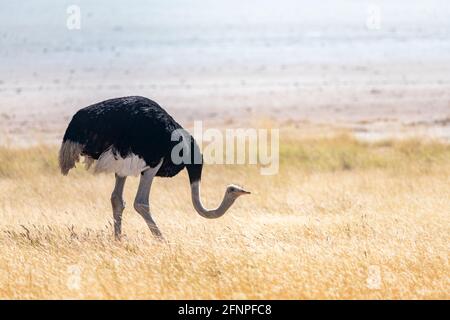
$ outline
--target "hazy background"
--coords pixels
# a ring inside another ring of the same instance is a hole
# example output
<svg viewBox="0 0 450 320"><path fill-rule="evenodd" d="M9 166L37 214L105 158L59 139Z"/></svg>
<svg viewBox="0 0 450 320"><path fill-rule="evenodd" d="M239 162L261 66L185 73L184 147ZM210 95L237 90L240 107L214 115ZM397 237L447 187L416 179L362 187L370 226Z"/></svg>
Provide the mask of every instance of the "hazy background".
<svg viewBox="0 0 450 320"><path fill-rule="evenodd" d="M272 1L250 0L205 1L195 0L143 1L46 1L20 2L0 0L0 142L17 141L28 143L33 140L58 141L73 111L103 99L126 95L143 95L156 100L188 127L194 119L203 119L212 124L249 125L255 118L268 117L277 125L305 123L329 124L348 127L361 137L376 138L388 135L423 134L450 139L450 4L446 1L371 1L349 0L312 2L288 0ZM81 30L69 30L66 26L68 5L77 4L81 10ZM380 29L373 29L367 22L374 8L380 11Z"/></svg>

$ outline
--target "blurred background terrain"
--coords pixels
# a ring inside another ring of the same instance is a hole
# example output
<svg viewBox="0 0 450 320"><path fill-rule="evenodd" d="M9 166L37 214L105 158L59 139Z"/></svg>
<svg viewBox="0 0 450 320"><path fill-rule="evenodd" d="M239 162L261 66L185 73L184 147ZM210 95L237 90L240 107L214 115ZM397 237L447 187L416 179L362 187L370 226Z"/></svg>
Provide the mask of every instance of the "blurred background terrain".
<svg viewBox="0 0 450 320"><path fill-rule="evenodd" d="M270 119L276 126L316 124L346 127L359 137L369 139L410 136L430 136L448 140L450 135L450 6L447 1L432 0L428 1L323 1L312 3L308 1L280 0L275 4L268 0L228 1L213 1L185 0L155 1L133 0L125 3L118 1L59 1L42 0L25 3L0 1L0 142L28 144L36 142L58 142L72 113L80 108L107 98L129 95L142 95L156 100L188 128L194 120L204 120L213 125L252 125L254 119ZM70 30L65 26L69 15L65 10L74 3L81 9L81 30Z"/></svg>

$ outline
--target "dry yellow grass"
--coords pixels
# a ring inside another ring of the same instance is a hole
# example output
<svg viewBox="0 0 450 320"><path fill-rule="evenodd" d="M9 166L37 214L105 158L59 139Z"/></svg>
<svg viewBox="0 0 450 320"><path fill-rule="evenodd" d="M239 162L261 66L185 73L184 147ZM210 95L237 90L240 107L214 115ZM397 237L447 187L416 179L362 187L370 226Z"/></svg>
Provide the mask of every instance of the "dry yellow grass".
<svg viewBox="0 0 450 320"><path fill-rule="evenodd" d="M184 173L172 179L157 179L152 190L151 203L153 214L168 242L159 243L153 239L143 220L128 206L124 213L124 231L126 238L121 242L114 241L111 227L112 217L109 200L114 178L106 175L92 176L79 168L66 178L58 174L55 147L39 147L17 150L0 147L0 298L144 298L157 299L236 298L309 299L324 298L450 298L449 264L448 260L450 221L450 149L448 145L433 142L409 141L388 141L371 144L358 142L346 136L296 140L287 138L282 140L280 173L275 176L261 176L254 166L206 166L203 178L203 200L210 206L218 204L227 183L237 181L253 192L252 196L240 198L232 209L220 220L207 220L198 216L192 208L187 177ZM137 184L136 177L127 180L125 200L132 203Z"/></svg>

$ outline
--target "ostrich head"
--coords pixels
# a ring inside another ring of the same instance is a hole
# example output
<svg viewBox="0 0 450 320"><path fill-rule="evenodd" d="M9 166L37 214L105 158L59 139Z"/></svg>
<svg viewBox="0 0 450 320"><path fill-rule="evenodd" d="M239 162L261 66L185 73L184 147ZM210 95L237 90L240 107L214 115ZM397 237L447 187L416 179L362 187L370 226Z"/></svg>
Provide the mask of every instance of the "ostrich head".
<svg viewBox="0 0 450 320"><path fill-rule="evenodd" d="M251 194L251 192L244 190L242 187L232 184L228 186L226 190L226 196L230 198L235 199L239 197L239 196Z"/></svg>

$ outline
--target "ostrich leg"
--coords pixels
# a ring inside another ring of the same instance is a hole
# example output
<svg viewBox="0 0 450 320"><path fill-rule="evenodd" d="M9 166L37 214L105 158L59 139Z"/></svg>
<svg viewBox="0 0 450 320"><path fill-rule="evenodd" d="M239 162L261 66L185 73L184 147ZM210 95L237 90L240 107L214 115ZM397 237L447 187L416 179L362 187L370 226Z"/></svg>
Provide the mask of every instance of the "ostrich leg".
<svg viewBox="0 0 450 320"><path fill-rule="evenodd" d="M116 240L119 240L121 236L122 214L125 207L125 203L123 199L123 193L126 177L121 177L116 174L115 177L115 187L111 196L111 202L113 211L114 227L114 233Z"/></svg>
<svg viewBox="0 0 450 320"><path fill-rule="evenodd" d="M134 204L135 209L144 219L153 235L159 239L163 239L162 235L156 224L152 218L150 213L149 200L149 196L152 182L159 169L162 164L162 160L156 167L148 169L141 173L140 181L137 193Z"/></svg>

